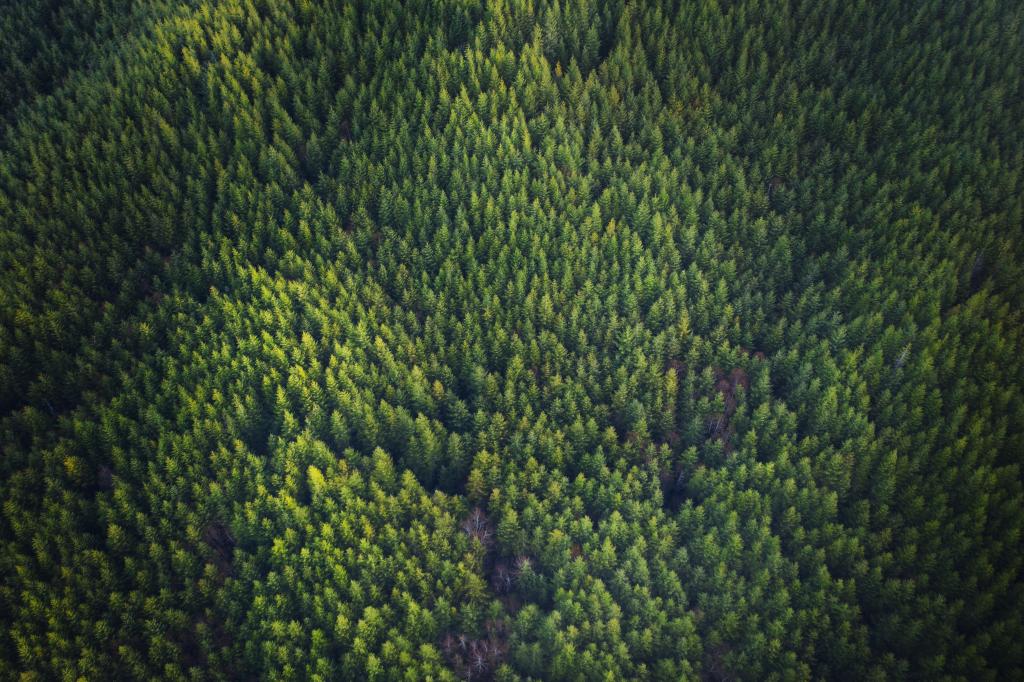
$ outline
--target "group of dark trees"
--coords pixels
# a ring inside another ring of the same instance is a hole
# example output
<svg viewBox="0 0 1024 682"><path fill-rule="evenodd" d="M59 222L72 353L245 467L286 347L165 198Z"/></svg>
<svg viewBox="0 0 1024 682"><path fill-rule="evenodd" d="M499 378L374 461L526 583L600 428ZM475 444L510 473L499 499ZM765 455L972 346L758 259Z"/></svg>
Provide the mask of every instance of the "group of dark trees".
<svg viewBox="0 0 1024 682"><path fill-rule="evenodd" d="M1007 0L651 0L195 1L33 0L0 6L0 677L16 679L470 679L1010 679L1024 677L1024 491L1020 461L1024 450L1024 4Z"/></svg>

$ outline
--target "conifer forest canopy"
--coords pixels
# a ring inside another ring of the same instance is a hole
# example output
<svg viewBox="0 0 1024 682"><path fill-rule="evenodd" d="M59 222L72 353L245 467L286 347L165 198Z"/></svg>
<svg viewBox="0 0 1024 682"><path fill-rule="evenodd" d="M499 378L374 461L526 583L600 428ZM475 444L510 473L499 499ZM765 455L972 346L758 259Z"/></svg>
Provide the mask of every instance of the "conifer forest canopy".
<svg viewBox="0 0 1024 682"><path fill-rule="evenodd" d="M1024 4L1016 0L0 0L0 680L1003 680L1024 679Z"/></svg>

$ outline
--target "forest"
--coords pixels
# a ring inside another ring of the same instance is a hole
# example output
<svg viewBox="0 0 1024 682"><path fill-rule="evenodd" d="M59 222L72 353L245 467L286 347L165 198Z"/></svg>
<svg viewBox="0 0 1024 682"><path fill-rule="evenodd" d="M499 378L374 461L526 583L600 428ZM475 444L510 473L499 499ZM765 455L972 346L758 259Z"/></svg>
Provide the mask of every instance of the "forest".
<svg viewBox="0 0 1024 682"><path fill-rule="evenodd" d="M1024 3L1007 0L0 0L0 680L439 680L1024 680Z"/></svg>

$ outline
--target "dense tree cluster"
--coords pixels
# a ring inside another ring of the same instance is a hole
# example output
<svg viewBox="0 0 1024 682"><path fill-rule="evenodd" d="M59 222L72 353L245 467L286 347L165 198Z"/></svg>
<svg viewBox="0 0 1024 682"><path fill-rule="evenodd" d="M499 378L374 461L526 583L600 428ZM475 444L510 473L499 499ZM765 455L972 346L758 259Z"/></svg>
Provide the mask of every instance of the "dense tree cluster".
<svg viewBox="0 0 1024 682"><path fill-rule="evenodd" d="M1024 677L1024 569L1022 565L1024 416L1024 4L993 1L511 0L122 2L33 0L0 8L0 617L0 676L25 679L858 679L1008 679Z"/></svg>

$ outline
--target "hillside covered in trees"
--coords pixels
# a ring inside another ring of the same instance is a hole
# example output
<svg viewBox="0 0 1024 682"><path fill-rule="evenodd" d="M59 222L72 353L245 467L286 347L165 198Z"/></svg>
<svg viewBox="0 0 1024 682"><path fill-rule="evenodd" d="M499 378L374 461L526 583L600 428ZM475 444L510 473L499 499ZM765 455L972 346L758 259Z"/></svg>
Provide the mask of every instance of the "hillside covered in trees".
<svg viewBox="0 0 1024 682"><path fill-rule="evenodd" d="M38 680L587 680L1024 679L1024 394L1024 4L1010 0L671 0L154 1L29 0L0 6L0 679Z"/></svg>

